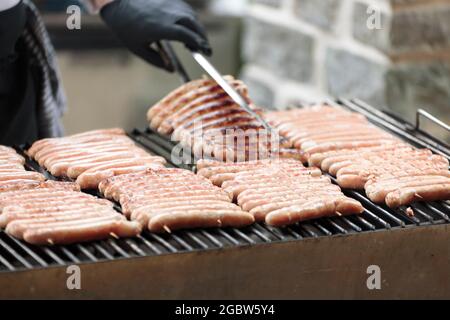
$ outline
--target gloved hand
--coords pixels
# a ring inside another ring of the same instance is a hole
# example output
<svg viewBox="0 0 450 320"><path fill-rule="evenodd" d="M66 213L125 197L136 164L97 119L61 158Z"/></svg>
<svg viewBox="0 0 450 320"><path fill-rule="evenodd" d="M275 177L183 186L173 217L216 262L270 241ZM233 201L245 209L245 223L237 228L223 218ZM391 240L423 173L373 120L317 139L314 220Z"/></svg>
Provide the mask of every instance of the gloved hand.
<svg viewBox="0 0 450 320"><path fill-rule="evenodd" d="M25 29L26 19L26 9L24 4L21 1L20 3L11 8L4 11L0 11L0 58L7 58L14 55L15 51L15 46L20 36Z"/></svg>
<svg viewBox="0 0 450 320"><path fill-rule="evenodd" d="M211 55L212 52L207 39L206 34L202 26L198 21L192 8L182 0L116 0L102 7L100 13L102 18L124 44L134 53L155 66L171 71L165 63L163 59L158 52L150 47L149 45L161 40L173 40L183 42L188 48L202 52L207 55Z"/></svg>

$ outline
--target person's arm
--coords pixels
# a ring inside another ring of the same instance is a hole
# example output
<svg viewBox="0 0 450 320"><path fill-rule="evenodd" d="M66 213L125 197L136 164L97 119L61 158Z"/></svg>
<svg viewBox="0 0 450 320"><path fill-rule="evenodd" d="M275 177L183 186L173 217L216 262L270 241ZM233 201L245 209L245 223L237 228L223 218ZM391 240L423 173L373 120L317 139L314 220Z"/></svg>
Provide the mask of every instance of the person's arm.
<svg viewBox="0 0 450 320"><path fill-rule="evenodd" d="M211 55L212 51L209 44L204 28L198 20L194 10L185 2L181 0L89 0L92 10L99 10L101 16L106 23L129 50L148 62L156 66L167 70L167 67L159 53L149 46L160 40L172 40L182 42L190 49L202 52L207 55Z"/></svg>
<svg viewBox="0 0 450 320"><path fill-rule="evenodd" d="M26 12L24 4L20 1L10 0L3 0L0 4L0 59L7 59L15 54L15 48L17 41L24 30L26 21Z"/></svg>

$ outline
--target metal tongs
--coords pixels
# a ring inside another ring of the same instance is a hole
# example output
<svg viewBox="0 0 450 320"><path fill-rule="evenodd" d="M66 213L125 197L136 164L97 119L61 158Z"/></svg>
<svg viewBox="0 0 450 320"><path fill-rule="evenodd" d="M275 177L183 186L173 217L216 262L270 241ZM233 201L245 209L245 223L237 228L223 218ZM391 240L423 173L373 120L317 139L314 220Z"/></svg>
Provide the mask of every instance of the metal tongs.
<svg viewBox="0 0 450 320"><path fill-rule="evenodd" d="M273 130L269 124L258 114L253 110L251 108L245 99L226 81L218 70L199 52L191 51L193 58L206 73L229 95L231 99L245 111L261 123L264 128L269 132L273 133ZM159 51L167 67L171 70L175 71L180 77L183 83L189 82L190 78L177 56L171 44L167 41L161 41L157 43Z"/></svg>

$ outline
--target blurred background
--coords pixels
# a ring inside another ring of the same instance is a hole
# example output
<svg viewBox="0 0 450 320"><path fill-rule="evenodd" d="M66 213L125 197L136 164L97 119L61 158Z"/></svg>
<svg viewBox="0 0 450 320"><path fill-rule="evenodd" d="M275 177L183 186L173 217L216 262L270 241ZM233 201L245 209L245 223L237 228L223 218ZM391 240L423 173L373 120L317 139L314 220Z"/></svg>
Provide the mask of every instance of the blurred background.
<svg viewBox="0 0 450 320"><path fill-rule="evenodd" d="M244 79L250 87L250 95L260 105L273 109L281 109L295 103L320 101L330 97L360 98L379 108L387 109L405 119L413 122L417 108L423 108L450 124L450 0L191 0L207 30L214 52L212 61L222 73L235 75ZM180 84L178 77L149 66L123 49L119 43L96 15L82 14L81 30L66 29L67 6L79 3L75 0L35 0L43 15L56 49L69 104L69 110L63 119L68 134L96 128L117 126L129 129L146 126L145 112L148 108ZM175 46L191 77L200 77L202 73L182 46ZM429 123L424 123L424 127L434 135L450 142L449 134Z"/></svg>

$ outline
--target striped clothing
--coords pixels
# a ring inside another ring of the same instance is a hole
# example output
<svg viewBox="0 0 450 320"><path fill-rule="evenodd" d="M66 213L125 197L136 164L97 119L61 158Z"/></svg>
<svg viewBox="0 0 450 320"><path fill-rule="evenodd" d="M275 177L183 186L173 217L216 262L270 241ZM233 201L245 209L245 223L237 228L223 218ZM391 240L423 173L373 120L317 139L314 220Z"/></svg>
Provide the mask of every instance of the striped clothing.
<svg viewBox="0 0 450 320"><path fill-rule="evenodd" d="M32 54L33 58L39 69L41 82L39 88L37 105L38 134L40 138L49 137L57 137L63 135L63 129L61 119L66 109L66 98L63 89L53 47L51 43L47 32L37 9L30 0L22 0L27 7L27 24L23 36L26 47Z"/></svg>

